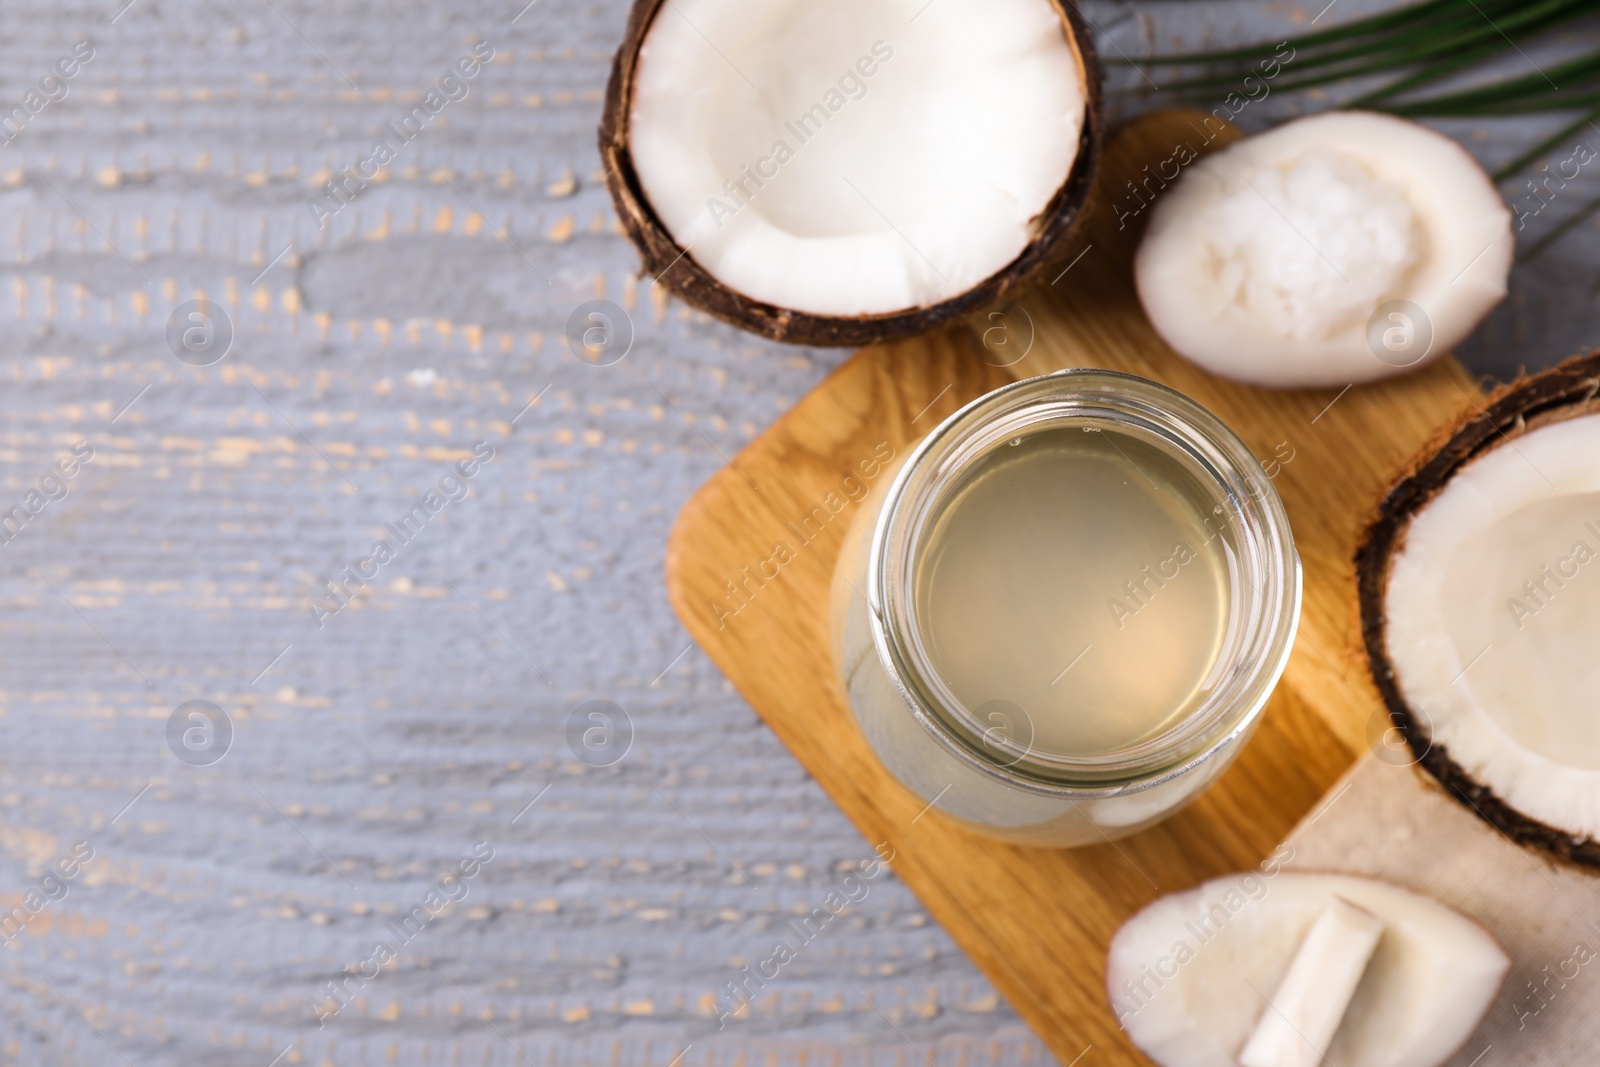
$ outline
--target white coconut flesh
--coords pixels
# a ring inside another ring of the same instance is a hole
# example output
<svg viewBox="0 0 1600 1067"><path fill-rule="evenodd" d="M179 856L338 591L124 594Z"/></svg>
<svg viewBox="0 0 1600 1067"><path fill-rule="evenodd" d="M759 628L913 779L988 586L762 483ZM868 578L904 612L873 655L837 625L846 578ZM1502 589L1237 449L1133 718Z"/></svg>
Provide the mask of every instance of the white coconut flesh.
<svg viewBox="0 0 1600 1067"><path fill-rule="evenodd" d="M1268 1003L1239 1056L1240 1067L1315 1067L1327 1052L1386 927L1383 919L1337 896L1325 906L1304 937L1276 991L1259 993Z"/></svg>
<svg viewBox="0 0 1600 1067"><path fill-rule="evenodd" d="M1136 282L1146 312L1158 332L1177 352L1219 375L1273 387L1341 386L1385 377L1437 357L1459 343L1504 296L1513 250L1510 213L1480 165L1454 141L1415 122L1373 113L1337 112L1300 119L1239 142L1188 166L1156 203L1136 258ZM1404 300L1421 311L1392 305Z"/></svg>
<svg viewBox="0 0 1600 1067"><path fill-rule="evenodd" d="M1600 418L1592 415L1544 425L1475 459L1453 476L1442 491L1411 519L1391 569L1385 600L1385 638L1399 688L1428 733L1466 773L1530 819L1582 838L1600 836L1600 622Z"/></svg>
<svg viewBox="0 0 1600 1067"><path fill-rule="evenodd" d="M650 204L676 242L724 286L757 301L826 317L883 314L932 305L967 291L1013 262L1035 235L1038 218L1065 182L1075 160L1086 113L1085 75L1061 16L1048 0L670 0L661 7L640 49L631 104L629 142L635 170Z"/></svg>
<svg viewBox="0 0 1600 1067"><path fill-rule="evenodd" d="M1130 919L1114 937L1108 956L1107 983L1112 1006L1128 1036L1161 1067L1236 1067L1257 1031L1270 1031L1279 1012L1309 1032L1322 1012L1317 997L1349 998L1345 1006L1325 1005L1339 1016L1325 1054L1309 1060L1324 1067L1435 1067L1449 1059L1473 1034L1511 964L1495 938L1475 922L1433 900L1380 881L1352 876L1287 872L1232 875L1157 901ZM1383 926L1374 946L1361 947L1359 924L1318 946L1307 940L1339 900L1375 918ZM1324 980L1298 993L1280 987L1305 951ZM1297 1042L1267 1059L1257 1038L1251 1059L1286 1067L1308 1055ZM1362 952L1368 954L1352 993L1333 979Z"/></svg>

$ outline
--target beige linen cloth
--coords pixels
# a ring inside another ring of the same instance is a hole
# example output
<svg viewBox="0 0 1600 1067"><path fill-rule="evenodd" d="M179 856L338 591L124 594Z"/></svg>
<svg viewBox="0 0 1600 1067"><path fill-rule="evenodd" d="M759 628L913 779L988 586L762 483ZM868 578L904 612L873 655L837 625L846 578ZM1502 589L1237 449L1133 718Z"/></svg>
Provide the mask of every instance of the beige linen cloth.
<svg viewBox="0 0 1600 1067"><path fill-rule="evenodd" d="M1447 794L1418 767L1394 765L1370 754L1350 771L1286 839L1295 851L1289 869L1334 871L1380 878L1433 897L1482 923L1496 936L1514 961L1506 980L1478 1030L1449 1067L1483 1067L1600 1064L1600 878L1562 865L1516 845Z"/></svg>

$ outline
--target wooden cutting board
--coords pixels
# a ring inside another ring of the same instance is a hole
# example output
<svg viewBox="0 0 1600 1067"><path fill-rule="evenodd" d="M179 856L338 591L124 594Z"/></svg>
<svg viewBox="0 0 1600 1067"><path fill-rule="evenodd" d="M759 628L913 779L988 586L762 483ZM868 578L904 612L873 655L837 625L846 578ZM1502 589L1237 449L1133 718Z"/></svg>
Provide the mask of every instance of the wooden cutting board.
<svg viewBox="0 0 1600 1067"><path fill-rule="evenodd" d="M712 479L683 509L666 552L668 593L688 630L871 843L894 848L893 868L1065 1064L1092 1047L1087 1064L1147 1063L1122 1034L1106 1003L1102 972L1107 943L1123 920L1156 897L1260 862L1387 724L1358 648L1351 559L1359 526L1391 478L1434 428L1482 396L1476 383L1451 357L1391 382L1339 390L1272 392L1219 379L1178 358L1150 329L1132 288L1131 259L1146 212L1127 183L1144 180L1183 143L1204 152L1238 136L1232 129L1207 142L1201 113L1168 111L1136 119L1113 139L1070 267L1020 302L938 335L861 350ZM1071 850L1030 849L988 841L953 824L893 780L866 745L842 696L829 658L828 579L854 506L840 487L885 442L900 455L963 403L1014 379L1081 366L1108 367L1153 378L1196 398L1232 426L1267 464L1285 501L1304 568L1304 611L1295 651L1258 732L1234 767L1193 806L1159 826L1116 843ZM844 508L769 581L746 580L777 542L798 544L789 528L831 495Z"/></svg>

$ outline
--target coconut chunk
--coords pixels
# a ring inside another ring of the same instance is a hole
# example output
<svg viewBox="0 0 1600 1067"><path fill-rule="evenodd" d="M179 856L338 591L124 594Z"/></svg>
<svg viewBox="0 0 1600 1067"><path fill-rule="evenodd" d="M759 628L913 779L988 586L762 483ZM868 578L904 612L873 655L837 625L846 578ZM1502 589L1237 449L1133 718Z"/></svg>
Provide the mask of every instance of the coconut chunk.
<svg viewBox="0 0 1600 1067"><path fill-rule="evenodd" d="M1382 378L1439 356L1461 341L1504 296L1513 250L1510 214L1483 168L1453 140L1414 122L1376 113L1338 112L1295 120L1194 162L1158 200L1136 258L1137 288L1152 325L1176 351L1214 373L1264 386L1336 386Z"/></svg>
<svg viewBox="0 0 1600 1067"><path fill-rule="evenodd" d="M854 316L886 314L938 304L973 288L1017 259L1038 232L1038 221L1072 172L1086 120L1088 93L1084 70L1061 13L1049 0L766 0L673 0L659 10L639 51L629 121L631 155L639 183L671 237L721 284L748 299L815 315Z"/></svg>
<svg viewBox="0 0 1600 1067"><path fill-rule="evenodd" d="M1162 1067L1236 1067L1262 1017L1265 995L1282 990L1313 929L1337 899L1376 917L1384 927L1337 1023L1324 1056L1311 1062L1328 1067L1436 1067L1449 1059L1473 1034L1504 978L1511 962L1494 937L1478 924L1435 901L1381 881L1345 875L1287 872L1273 866L1267 871L1228 876L1154 902L1125 923L1113 940L1107 960L1107 985L1112 1007L1128 1036ZM1325 1012L1335 999L1328 989L1313 989ZM1355 954L1344 949L1347 969ZM1286 1009L1300 1012L1292 996Z"/></svg>
<svg viewBox="0 0 1600 1067"><path fill-rule="evenodd" d="M1600 604L1600 416L1586 415L1541 426L1469 462L1410 520L1401 551L1392 560L1385 600L1385 639L1396 682L1429 736L1470 778L1526 817L1580 839L1600 837L1600 728L1596 724L1594 693L1600 689L1600 658L1594 653Z"/></svg>
<svg viewBox="0 0 1600 1067"><path fill-rule="evenodd" d="M1323 1058L1383 932L1383 919L1336 896L1328 903L1305 938L1275 993L1271 996L1239 1059L1240 1067L1315 1067Z"/></svg>

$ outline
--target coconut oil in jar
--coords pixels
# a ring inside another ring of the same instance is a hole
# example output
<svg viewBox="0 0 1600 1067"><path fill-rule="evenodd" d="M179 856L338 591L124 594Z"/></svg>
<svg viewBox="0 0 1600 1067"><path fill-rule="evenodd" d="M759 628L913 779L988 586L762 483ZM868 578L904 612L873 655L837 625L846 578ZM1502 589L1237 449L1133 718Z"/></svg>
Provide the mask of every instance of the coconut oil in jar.
<svg viewBox="0 0 1600 1067"><path fill-rule="evenodd" d="M1180 394L1142 379L1105 371L1072 371L1016 383L970 404L933 431L848 534L834 583L834 652L851 705L871 744L895 775L927 802L986 832L1023 843L1078 845L1129 833L1180 808L1228 765L1249 734L1286 659L1299 612L1299 569L1280 501L1248 449L1213 416Z"/></svg>

